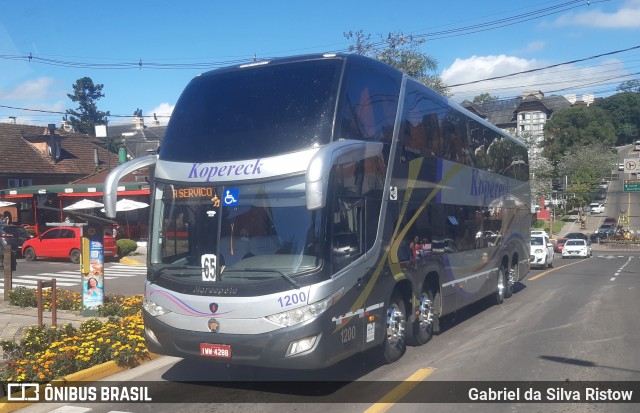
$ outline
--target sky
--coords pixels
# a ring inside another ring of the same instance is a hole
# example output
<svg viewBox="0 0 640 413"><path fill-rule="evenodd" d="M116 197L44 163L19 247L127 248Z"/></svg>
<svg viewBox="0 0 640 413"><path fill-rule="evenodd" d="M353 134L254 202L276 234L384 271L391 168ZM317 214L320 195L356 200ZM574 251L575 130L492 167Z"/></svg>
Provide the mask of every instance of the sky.
<svg viewBox="0 0 640 413"><path fill-rule="evenodd" d="M438 62L437 74L450 86L451 100L458 103L484 93L503 99L512 98L530 90L541 90L545 95L592 94L597 98L612 95L621 82L640 79L640 0L572 0L550 1L476 0L440 1L325 0L321 2L279 0L270 2L247 0L131 1L23 0L3 3L0 16L0 121L32 125L60 124L65 109L76 109L77 105L68 98L77 79L89 76L95 84L102 84L104 96L97 103L99 111L110 111L109 124L128 124L137 109L141 109L148 126L154 113L162 123L166 123L181 92L190 80L202 72L259 59L310 53L345 52L353 43L343 33L361 31L376 42L389 33L401 33L426 40L418 49Z"/></svg>

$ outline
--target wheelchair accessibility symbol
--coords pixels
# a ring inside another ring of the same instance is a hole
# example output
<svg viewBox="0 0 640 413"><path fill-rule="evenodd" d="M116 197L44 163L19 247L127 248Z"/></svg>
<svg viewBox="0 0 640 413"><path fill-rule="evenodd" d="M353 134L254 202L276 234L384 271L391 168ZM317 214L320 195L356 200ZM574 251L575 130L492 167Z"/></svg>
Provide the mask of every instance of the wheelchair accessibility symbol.
<svg viewBox="0 0 640 413"><path fill-rule="evenodd" d="M223 205L226 206L234 206L238 204L238 196L239 192L238 188L228 188L224 190Z"/></svg>

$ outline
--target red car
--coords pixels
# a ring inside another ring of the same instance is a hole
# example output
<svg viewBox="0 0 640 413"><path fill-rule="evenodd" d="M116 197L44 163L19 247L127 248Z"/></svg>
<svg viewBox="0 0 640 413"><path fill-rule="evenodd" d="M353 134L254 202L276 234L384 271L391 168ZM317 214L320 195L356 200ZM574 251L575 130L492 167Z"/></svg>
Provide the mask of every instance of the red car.
<svg viewBox="0 0 640 413"><path fill-rule="evenodd" d="M559 238L555 240L554 245L554 251L557 252L561 253L563 249L564 245L568 238Z"/></svg>
<svg viewBox="0 0 640 413"><path fill-rule="evenodd" d="M22 253L27 261L33 261L40 257L57 258L69 258L71 262L76 264L80 262L81 236L79 227L58 227L46 231L38 237L32 238L24 242L22 249ZM114 257L117 253L117 245L114 237L105 234L104 239L104 257Z"/></svg>

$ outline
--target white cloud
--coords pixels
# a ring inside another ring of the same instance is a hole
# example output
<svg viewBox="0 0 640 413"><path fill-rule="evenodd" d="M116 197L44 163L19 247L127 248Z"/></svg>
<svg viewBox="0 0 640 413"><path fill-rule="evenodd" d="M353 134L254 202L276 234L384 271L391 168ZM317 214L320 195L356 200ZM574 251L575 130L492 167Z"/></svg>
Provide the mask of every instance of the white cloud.
<svg viewBox="0 0 640 413"><path fill-rule="evenodd" d="M53 79L49 77L41 77L39 78L24 82L6 91L0 91L0 98L8 100L24 100L41 99L51 95L49 90L54 83Z"/></svg>
<svg viewBox="0 0 640 413"><path fill-rule="evenodd" d="M591 10L584 13L573 13L562 16L555 21L555 24L562 26L584 26L602 28L640 28L640 0L627 0L619 10L610 13L599 10Z"/></svg>
<svg viewBox="0 0 640 413"><path fill-rule="evenodd" d="M622 80L611 80L625 73L624 65L620 61L612 59L593 66L581 68L573 65L564 65L559 67L492 80L452 87L452 99L457 102L471 99L485 92L503 99L521 95L524 91L533 90L540 90L546 94L589 93L609 82L618 82ZM496 56L473 56L467 59L457 59L450 67L445 69L442 74L443 81L449 85L462 84L485 79L507 75L549 66L549 62L534 59L530 60L504 55Z"/></svg>
<svg viewBox="0 0 640 413"><path fill-rule="evenodd" d="M534 60L528 60L502 54L495 56L474 56L464 59L457 58L452 65L444 70L442 74L442 78L445 84L453 85L471 82L478 80L501 76L534 68L543 66L544 65ZM506 77L503 81L499 82L494 81L490 82L484 82L454 87L450 90L454 94L453 98L457 101L461 101L465 99L471 99L475 96L488 91L491 95L504 96L503 91L489 91L498 89L507 88L506 93L513 93L507 89L511 87L518 90L518 94L522 92L522 87L516 84L522 84L522 79L515 82Z"/></svg>
<svg viewBox="0 0 640 413"><path fill-rule="evenodd" d="M161 103L161 104L143 114L149 116L149 115L153 116L154 112L156 114L161 125L166 125L168 122L173 110L175 105L172 105L168 103Z"/></svg>
<svg viewBox="0 0 640 413"><path fill-rule="evenodd" d="M529 54L531 53L540 51L545 48L546 44L544 41L533 41L529 43L528 43L526 48L523 50L517 52L514 54Z"/></svg>

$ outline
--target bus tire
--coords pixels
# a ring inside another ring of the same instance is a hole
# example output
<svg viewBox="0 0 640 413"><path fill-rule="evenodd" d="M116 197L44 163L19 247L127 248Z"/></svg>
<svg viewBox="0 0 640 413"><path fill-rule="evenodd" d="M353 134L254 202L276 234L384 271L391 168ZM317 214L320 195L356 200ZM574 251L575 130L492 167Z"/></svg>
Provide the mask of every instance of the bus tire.
<svg viewBox="0 0 640 413"><path fill-rule="evenodd" d="M496 304L501 305L504 301L505 295L505 291L508 285L508 277L507 270L505 266L501 266L499 270L498 276L496 278L497 282L496 284L497 290L494 297Z"/></svg>
<svg viewBox="0 0 640 413"><path fill-rule="evenodd" d="M405 304L399 293L395 292L392 296L387 312L385 338L382 346L381 357L381 361L386 364L392 363L400 359L404 354L406 350L405 330L406 320Z"/></svg>
<svg viewBox="0 0 640 413"><path fill-rule="evenodd" d="M509 272L506 274L506 278L504 292L504 299L510 298L513 294L514 286L517 281L518 281L519 277L519 272L518 263L513 264Z"/></svg>
<svg viewBox="0 0 640 413"><path fill-rule="evenodd" d="M420 297L420 304L418 308L418 315L412 326L412 330L410 336L410 344L417 346L424 345L432 338L436 321L436 316L434 311L438 293L430 286L426 286Z"/></svg>
<svg viewBox="0 0 640 413"><path fill-rule="evenodd" d="M37 256L34 249L31 247L27 247L24 252L24 254L23 254L26 261L35 261L37 258Z"/></svg>
<svg viewBox="0 0 640 413"><path fill-rule="evenodd" d="M80 251L77 249L72 249L69 256L70 260L73 264L78 264L80 263L81 255Z"/></svg>

